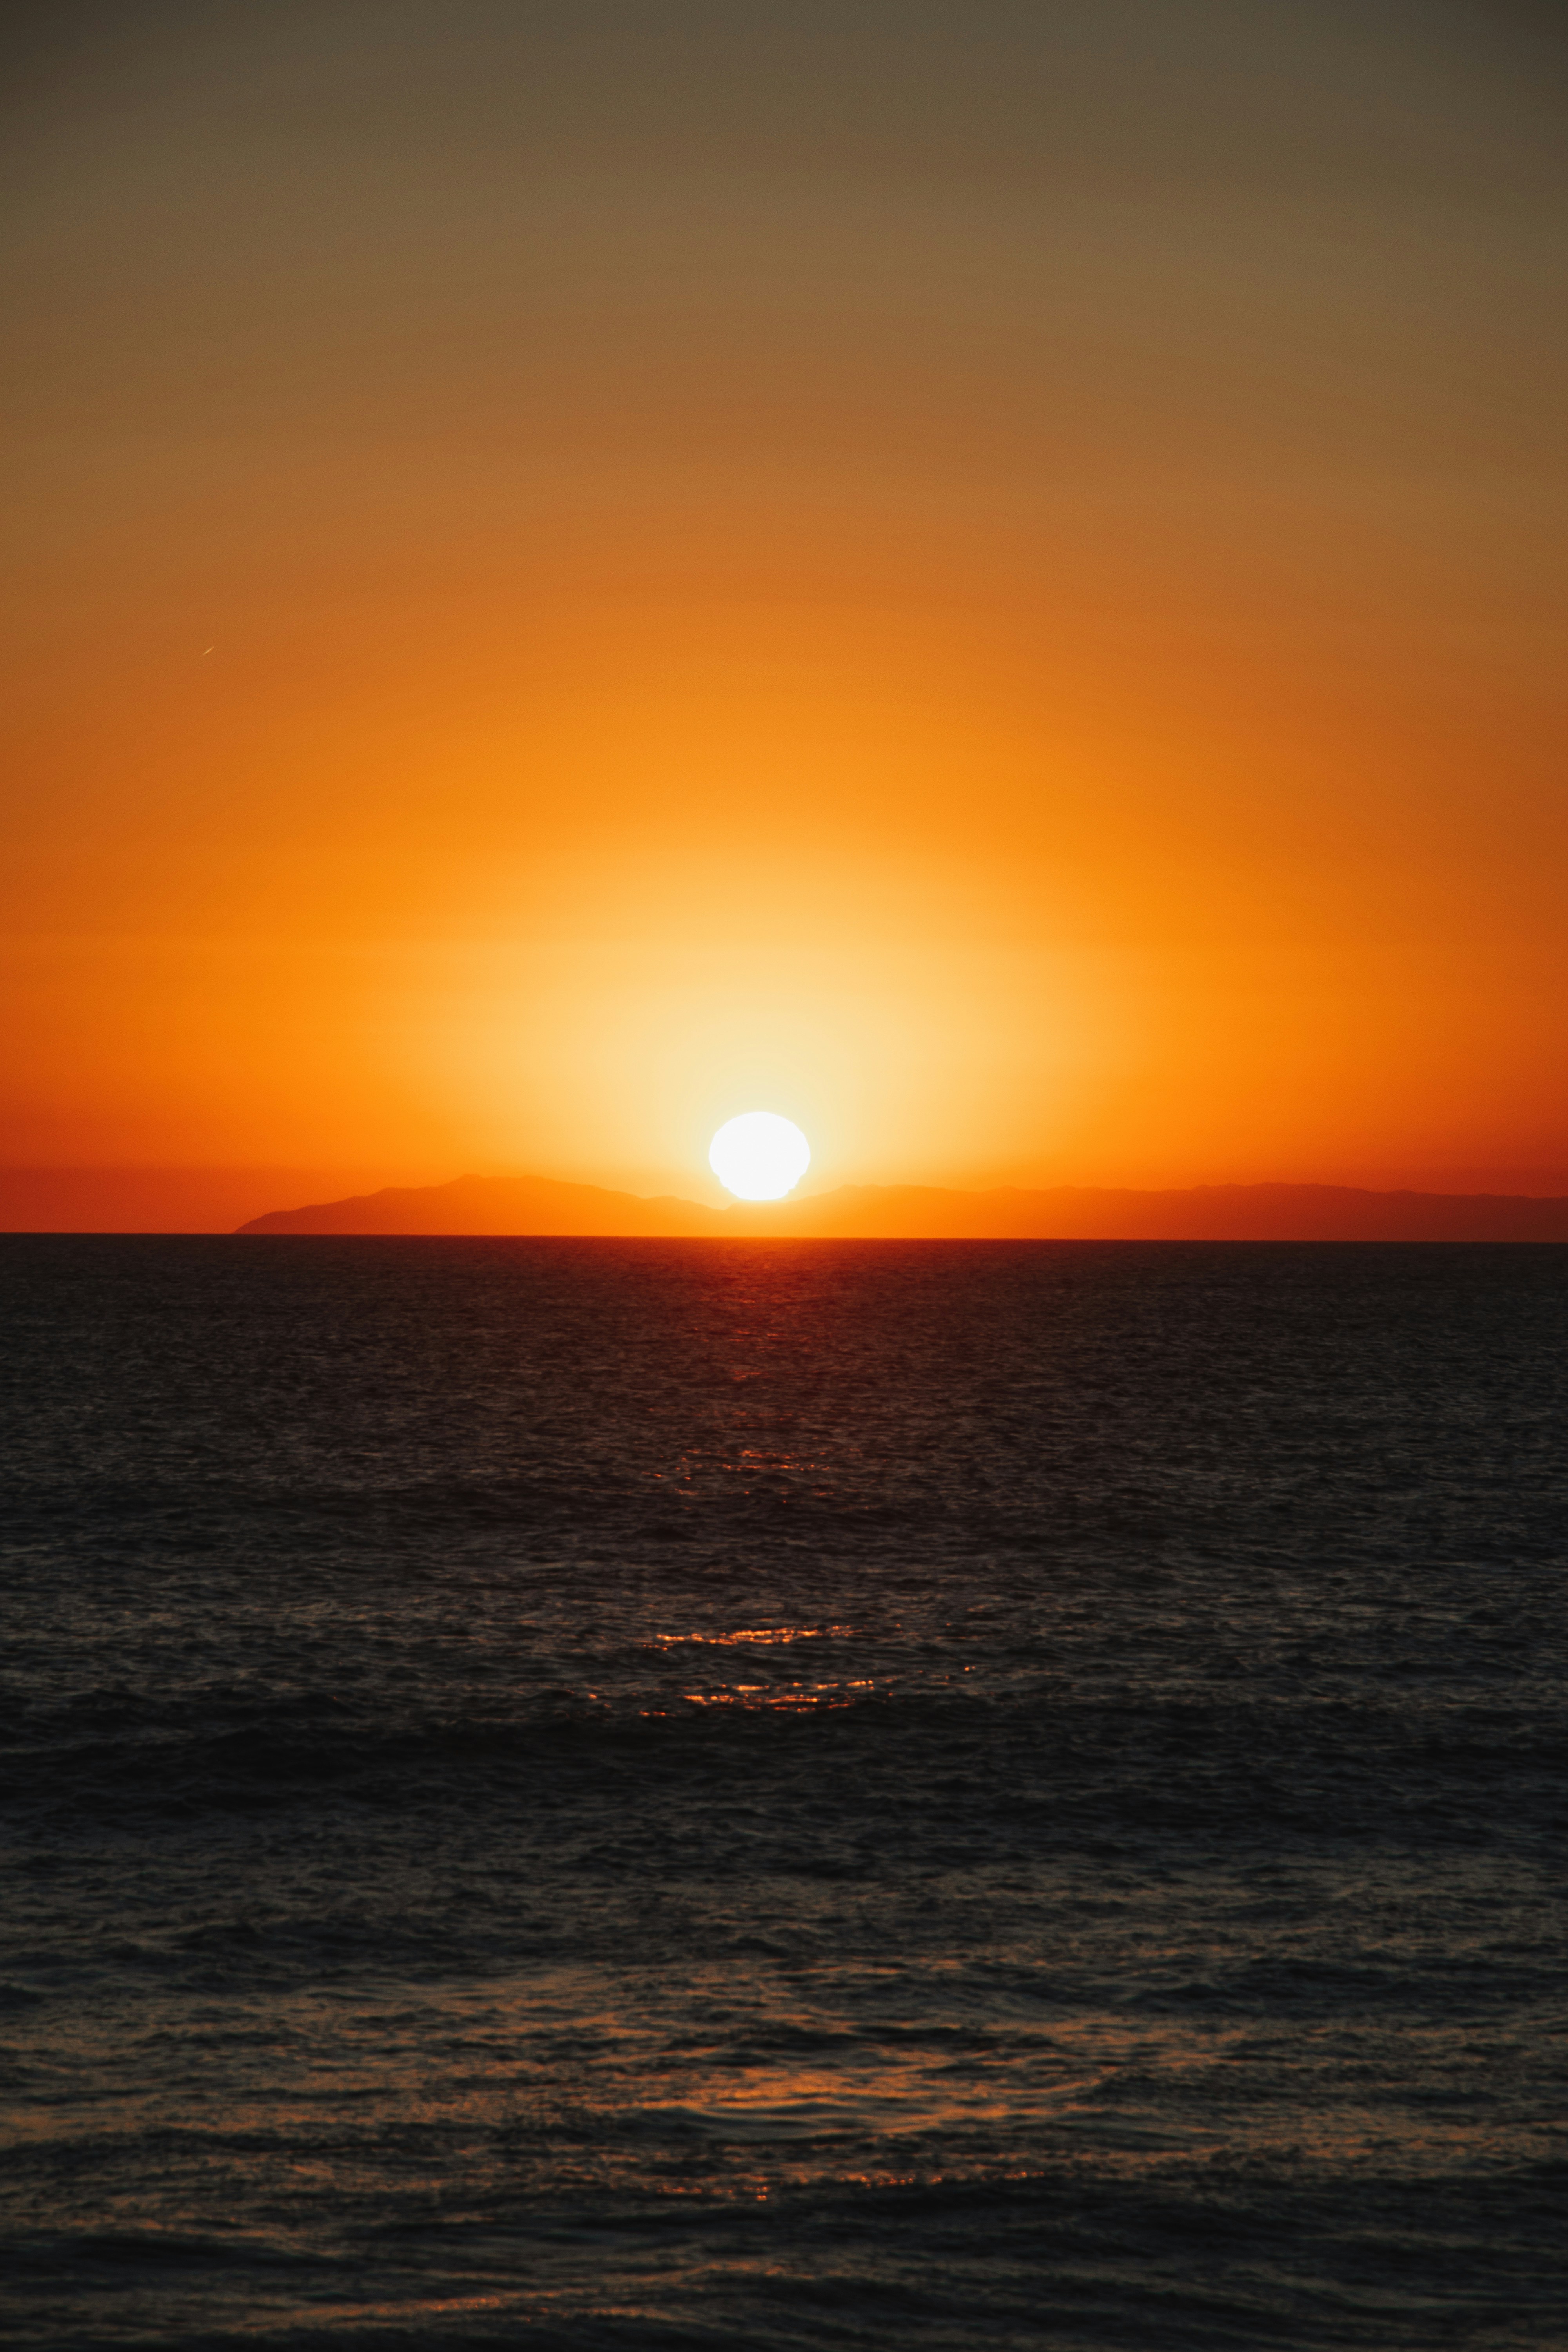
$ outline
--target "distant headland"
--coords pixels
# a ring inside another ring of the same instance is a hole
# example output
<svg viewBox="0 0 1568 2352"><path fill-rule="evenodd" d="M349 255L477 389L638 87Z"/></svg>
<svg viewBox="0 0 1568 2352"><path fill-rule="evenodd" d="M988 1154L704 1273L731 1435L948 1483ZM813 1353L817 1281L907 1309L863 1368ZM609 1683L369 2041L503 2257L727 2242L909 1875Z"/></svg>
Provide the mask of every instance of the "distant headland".
<svg viewBox="0 0 1568 2352"><path fill-rule="evenodd" d="M670 1195L652 1198L544 1178L464 1176L440 1186L388 1188L367 1194L269 1213L237 1228L245 1235L369 1235L619 1237L782 1236L823 1238L1511 1242L1568 1243L1568 1198L1385 1192L1319 1184L1215 1185L1159 1191L1074 1187L966 1191L921 1186L848 1186L799 1199L713 1208Z"/></svg>

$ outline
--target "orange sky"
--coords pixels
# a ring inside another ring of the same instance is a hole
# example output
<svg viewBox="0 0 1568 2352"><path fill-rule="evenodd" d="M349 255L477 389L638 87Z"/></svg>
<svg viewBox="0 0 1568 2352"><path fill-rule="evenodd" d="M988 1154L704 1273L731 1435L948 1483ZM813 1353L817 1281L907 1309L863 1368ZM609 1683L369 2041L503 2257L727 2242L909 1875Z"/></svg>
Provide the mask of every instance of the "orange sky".
<svg viewBox="0 0 1568 2352"><path fill-rule="evenodd" d="M1269 1178L1568 1191L1563 686L1564 33L1548 7L1138 5L56 5L8 18L5 38L8 500L0 1106L4 1163L303 1167L386 1182L511 1168L710 1199L707 1137L732 1111L764 1105L799 1119L816 1148L811 1181L1173 1183Z"/></svg>

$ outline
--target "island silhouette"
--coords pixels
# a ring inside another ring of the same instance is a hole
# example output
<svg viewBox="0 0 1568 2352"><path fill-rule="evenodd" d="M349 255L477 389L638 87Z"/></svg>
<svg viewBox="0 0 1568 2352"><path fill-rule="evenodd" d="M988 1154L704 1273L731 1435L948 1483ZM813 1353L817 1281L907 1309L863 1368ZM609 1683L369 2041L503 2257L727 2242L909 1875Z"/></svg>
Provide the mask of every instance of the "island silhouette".
<svg viewBox="0 0 1568 2352"><path fill-rule="evenodd" d="M916 1185L852 1186L778 1202L715 1208L672 1195L651 1197L533 1176L465 1176L434 1187L402 1187L268 1213L237 1228L242 1235L397 1235L609 1237L760 1237L1009 1240L1568 1242L1568 1198L1370 1190L1324 1184L1258 1183L1152 1190L1076 1187L968 1191Z"/></svg>

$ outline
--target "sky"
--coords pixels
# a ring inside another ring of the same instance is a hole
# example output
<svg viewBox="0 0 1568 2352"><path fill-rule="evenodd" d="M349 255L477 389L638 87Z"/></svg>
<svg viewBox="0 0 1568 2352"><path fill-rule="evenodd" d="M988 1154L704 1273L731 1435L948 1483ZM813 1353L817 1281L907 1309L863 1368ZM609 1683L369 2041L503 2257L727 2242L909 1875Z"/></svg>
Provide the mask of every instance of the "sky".
<svg viewBox="0 0 1568 2352"><path fill-rule="evenodd" d="M509 1170L711 1199L708 1137L737 1110L782 1111L813 1139L808 1185L1306 1181L1568 1192L1568 793L1563 770L1568 21L1555 6L1435 0L23 0L0 16L5 832L0 847L0 1165L419 1182Z"/></svg>

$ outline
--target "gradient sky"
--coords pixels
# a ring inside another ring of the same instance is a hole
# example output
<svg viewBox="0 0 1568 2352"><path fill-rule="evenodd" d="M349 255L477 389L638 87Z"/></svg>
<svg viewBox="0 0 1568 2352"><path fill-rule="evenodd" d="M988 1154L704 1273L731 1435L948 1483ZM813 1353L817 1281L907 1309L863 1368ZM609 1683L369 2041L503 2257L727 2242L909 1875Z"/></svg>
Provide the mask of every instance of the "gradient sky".
<svg viewBox="0 0 1568 2352"><path fill-rule="evenodd" d="M4 16L5 819L0 1091L5 1162L310 1165L416 1181L510 1168L710 1198L707 1138L733 1111L765 1105L798 1119L816 1147L812 1181L1169 1183L1275 1178L1568 1191L1568 794L1563 768L1568 20L1556 6L1205 0L356 0L49 1Z"/></svg>

